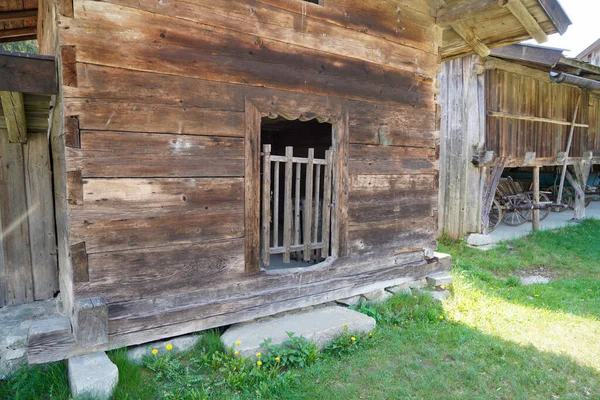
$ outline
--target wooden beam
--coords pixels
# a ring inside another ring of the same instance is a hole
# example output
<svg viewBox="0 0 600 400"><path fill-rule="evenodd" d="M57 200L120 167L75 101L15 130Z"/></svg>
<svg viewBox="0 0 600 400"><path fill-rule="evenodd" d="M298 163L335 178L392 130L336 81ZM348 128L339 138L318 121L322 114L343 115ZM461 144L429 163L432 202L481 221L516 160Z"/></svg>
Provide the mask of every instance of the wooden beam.
<svg viewBox="0 0 600 400"><path fill-rule="evenodd" d="M493 111L488 111L487 114L488 116L496 118L503 118L520 120L538 122L548 123L558 125L567 126L571 126L583 128L589 128L588 124L573 123L571 122L551 119L531 116L511 114L503 112Z"/></svg>
<svg viewBox="0 0 600 400"><path fill-rule="evenodd" d="M538 0L539 5L540 5L547 15L552 23L560 34L564 34L572 23L560 4L557 0Z"/></svg>
<svg viewBox="0 0 600 400"><path fill-rule="evenodd" d="M37 35L35 34L31 34L33 35L29 35L21 36L17 38L9 38L11 37L5 38L0 38L0 43L4 43L22 41L35 40L37 39Z"/></svg>
<svg viewBox="0 0 600 400"><path fill-rule="evenodd" d="M0 12L0 22L4 22L19 21L25 19L37 19L38 11L37 9L29 9L27 10L12 11L4 12Z"/></svg>
<svg viewBox="0 0 600 400"><path fill-rule="evenodd" d="M7 38L17 39L17 38L25 36L34 35L36 34L37 28L38 27L27 27L25 28L20 28L12 29L0 30L0 39Z"/></svg>
<svg viewBox="0 0 600 400"><path fill-rule="evenodd" d="M452 23L470 18L489 10L498 7L499 2L501 6L507 0L472 0L470 1L464 1L454 5L442 7L437 11L436 20L437 25L445 27Z"/></svg>
<svg viewBox="0 0 600 400"><path fill-rule="evenodd" d="M589 63L583 62L578 60L561 57L559 64L563 64L568 66L595 74L600 75L600 67Z"/></svg>
<svg viewBox="0 0 600 400"><path fill-rule="evenodd" d="M8 132L9 142L14 143L27 143L27 128L25 111L23 99L23 94L19 92L14 92L2 91L0 94L0 98L6 124L6 128Z"/></svg>
<svg viewBox="0 0 600 400"><path fill-rule="evenodd" d="M535 206L539 206L540 192L540 167L536 166L533 170L533 202ZM532 230L535 231L539 230L539 225L540 221L539 214L539 209L535 208L533 211Z"/></svg>
<svg viewBox="0 0 600 400"><path fill-rule="evenodd" d="M489 58L484 65L486 69L497 69L522 75L529 76L535 79L539 80L543 82L552 83L549 76L548 72L546 72L532 68L524 66L520 64L510 62L495 58Z"/></svg>
<svg viewBox="0 0 600 400"><path fill-rule="evenodd" d="M491 51L477 36L469 26L464 23L460 22L456 22L451 24L452 29L462 38L463 38L476 53L482 57L486 57L490 55Z"/></svg>
<svg viewBox="0 0 600 400"><path fill-rule="evenodd" d="M0 84L0 91L6 91L55 95L58 90L57 85L55 59L53 57L34 55L22 55L0 51Z"/></svg>
<svg viewBox="0 0 600 400"><path fill-rule="evenodd" d="M260 206L261 187L260 168L261 115L257 107L246 98L245 105L245 213L245 268L246 272L258 272L260 269L260 237L261 229Z"/></svg>
<svg viewBox="0 0 600 400"><path fill-rule="evenodd" d="M539 24L524 5L521 0L508 0L505 6L519 21L528 33L539 43L544 43L548 41L548 38L545 32Z"/></svg>

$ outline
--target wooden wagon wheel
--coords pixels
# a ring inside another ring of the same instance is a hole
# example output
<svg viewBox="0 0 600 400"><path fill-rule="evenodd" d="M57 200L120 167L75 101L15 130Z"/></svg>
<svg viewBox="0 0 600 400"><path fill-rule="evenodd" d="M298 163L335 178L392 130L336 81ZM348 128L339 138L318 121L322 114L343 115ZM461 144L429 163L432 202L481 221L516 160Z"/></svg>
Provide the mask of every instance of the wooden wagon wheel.
<svg viewBox="0 0 600 400"><path fill-rule="evenodd" d="M541 221L547 218L550 213L550 209L548 208L544 208L539 210L539 220ZM522 210L522 214L526 219L529 223L533 221L533 211L535 210ZM545 202L550 203L550 201L549 197L545 194L544 193L540 193L540 202ZM532 194L528 195L532 197Z"/></svg>
<svg viewBox="0 0 600 400"><path fill-rule="evenodd" d="M512 207L523 205L530 205L531 201L525 196L514 196L509 202L507 207L505 207L503 222L510 226L519 226L527 222L526 218L525 218L520 210Z"/></svg>
<svg viewBox="0 0 600 400"><path fill-rule="evenodd" d="M550 208L552 212L563 212L570 208L572 203L573 199L567 188L563 188L563 194L561 202L564 206L553 206ZM553 193L553 199L555 203L558 196L557 189L553 187L550 187L543 191L547 191Z"/></svg>
<svg viewBox="0 0 600 400"><path fill-rule="evenodd" d="M488 221L487 234L492 233L499 226L502 221L503 217L503 210L501 207L499 202L494 198L492 205L489 215Z"/></svg>

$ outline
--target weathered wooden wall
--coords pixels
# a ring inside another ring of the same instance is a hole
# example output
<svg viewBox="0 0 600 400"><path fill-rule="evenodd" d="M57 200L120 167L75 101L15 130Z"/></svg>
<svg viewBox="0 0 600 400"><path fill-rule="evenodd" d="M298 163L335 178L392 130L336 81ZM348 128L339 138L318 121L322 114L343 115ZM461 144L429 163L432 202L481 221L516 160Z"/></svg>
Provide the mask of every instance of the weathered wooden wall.
<svg viewBox="0 0 600 400"><path fill-rule="evenodd" d="M596 66L600 66L600 45L598 48L591 52L583 58L580 60L594 65Z"/></svg>
<svg viewBox="0 0 600 400"><path fill-rule="evenodd" d="M473 156L485 148L485 87L484 76L476 74L474 68L479 62L479 57L472 56L443 63L440 75L441 90L440 101L442 110L441 119L439 204L439 226L440 234L446 234L455 239L462 237L467 233L479 232L480 226L481 190L482 192L481 170L473 165L472 160Z"/></svg>
<svg viewBox="0 0 600 400"><path fill-rule="evenodd" d="M403 251L434 247L437 234L437 169L436 76L439 66L440 31L434 25L433 12L424 0L360 2L348 0L327 0L324 7L297 0L168 1L139 0L74 1L73 9L60 9L60 49L66 149L68 220L70 238L75 298L101 296L108 302L111 345L132 344L229 323L349 295L404 275L424 275L431 268L419 261L423 256L392 258ZM244 218L245 106L247 102L286 116L318 116L339 124L343 115L349 115L347 150L341 159L348 199L347 209L340 210L347 237L348 256L323 269L285 274L244 272Z"/></svg>
<svg viewBox="0 0 600 400"><path fill-rule="evenodd" d="M52 298L58 288L58 279L51 163L48 138L42 125L39 130L32 121L48 119L49 105L46 96L25 95L24 102L29 124L25 143L10 142L8 132L4 123L4 113L0 105L0 307L7 305L15 305Z"/></svg>
<svg viewBox="0 0 600 400"><path fill-rule="evenodd" d="M571 123L579 95L583 96L576 123L591 124L590 128L575 128L572 147L570 153L570 157L581 157L585 151L597 151L600 132L597 127L597 100L585 91L575 87L544 82L532 77L496 69L486 72L486 102L488 110L524 116L541 117ZM488 127L486 140L487 150L493 151L499 156L522 160L527 152L535 152L537 158L555 158L558 153L565 151L570 129L569 125L559 125L542 122L517 120L505 118L488 117L487 122Z"/></svg>

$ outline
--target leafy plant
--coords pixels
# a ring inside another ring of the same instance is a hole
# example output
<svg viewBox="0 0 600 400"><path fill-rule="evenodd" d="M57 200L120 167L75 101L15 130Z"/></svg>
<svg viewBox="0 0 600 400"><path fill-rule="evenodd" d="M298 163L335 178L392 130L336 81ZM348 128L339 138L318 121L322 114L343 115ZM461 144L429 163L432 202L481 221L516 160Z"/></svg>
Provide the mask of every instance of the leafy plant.
<svg viewBox="0 0 600 400"><path fill-rule="evenodd" d="M316 345L302 336L295 336L295 332L286 332L289 339L280 345L271 345L271 339L267 339L260 345L264 352L267 356L266 361L272 365L279 365L288 368L303 368L312 364L319 358L319 351Z"/></svg>

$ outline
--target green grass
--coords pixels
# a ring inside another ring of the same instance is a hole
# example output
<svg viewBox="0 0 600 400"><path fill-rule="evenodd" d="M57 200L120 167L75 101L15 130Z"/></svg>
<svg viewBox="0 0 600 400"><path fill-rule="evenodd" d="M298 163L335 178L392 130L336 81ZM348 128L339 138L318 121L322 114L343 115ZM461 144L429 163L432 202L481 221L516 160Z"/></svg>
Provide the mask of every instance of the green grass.
<svg viewBox="0 0 600 400"><path fill-rule="evenodd" d="M422 296L396 296L384 304L376 306L361 306L358 310L377 318L378 328L372 337L351 340L352 334L348 333L332 344L317 361L304 368L275 368L260 370L253 364L244 365L225 352L218 339L220 332L213 331L204 336L194 350L181 356L154 360L145 367L130 365L123 351L110 352L111 359L119 366L120 380L115 399L189 398L194 399L235 399L258 398L293 399L600 399L600 225L600 221L589 220L564 229L539 232L521 239L508 242L488 252L470 249L462 243L442 242L440 250L453 255L453 296L443 304ZM64 367L59 363L45 369L36 366L25 376L24 369L7 381L0 383L0 399L68 399ZM552 282L545 285L521 286L518 276L540 273L552 277Z"/></svg>

